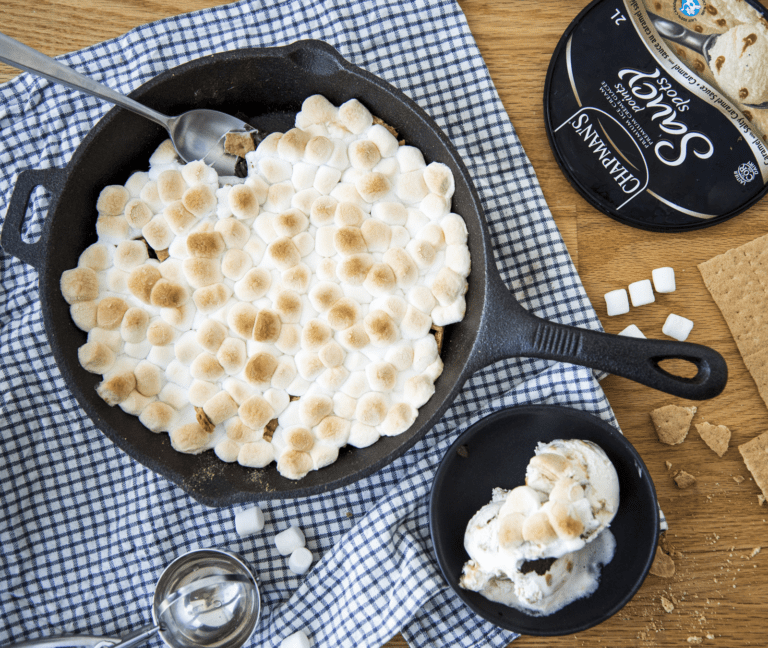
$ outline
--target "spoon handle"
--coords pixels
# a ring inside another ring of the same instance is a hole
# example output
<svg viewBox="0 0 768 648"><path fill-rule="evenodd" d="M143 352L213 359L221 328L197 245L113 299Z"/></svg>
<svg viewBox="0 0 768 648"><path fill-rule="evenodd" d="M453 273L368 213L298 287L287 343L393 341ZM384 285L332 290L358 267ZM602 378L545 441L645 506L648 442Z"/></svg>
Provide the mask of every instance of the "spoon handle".
<svg viewBox="0 0 768 648"><path fill-rule="evenodd" d="M167 129L170 118L139 103L128 97L77 72L71 68L4 34L0 33L0 61L17 68L62 84L74 89L99 98L141 115L163 126Z"/></svg>

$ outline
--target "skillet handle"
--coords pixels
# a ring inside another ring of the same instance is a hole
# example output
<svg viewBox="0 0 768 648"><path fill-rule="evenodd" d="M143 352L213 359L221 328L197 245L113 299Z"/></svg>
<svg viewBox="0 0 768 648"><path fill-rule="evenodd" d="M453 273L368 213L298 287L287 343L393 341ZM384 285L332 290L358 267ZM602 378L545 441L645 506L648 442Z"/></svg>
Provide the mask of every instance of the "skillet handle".
<svg viewBox="0 0 768 648"><path fill-rule="evenodd" d="M61 190L66 173L66 169L51 168L39 170L24 170L19 174L13 190L0 237L0 242L4 251L41 271L45 258L47 223L43 225L43 234L36 243L25 243L21 237L21 231L30 197L34 189L38 186L42 186L49 191L52 197L51 202L55 202Z"/></svg>
<svg viewBox="0 0 768 648"><path fill-rule="evenodd" d="M605 371L682 398L694 400L705 400L719 395L725 387L728 375L727 365L723 357L715 350L705 346L686 342L634 338L563 325L540 318L525 310L499 280L500 288L493 297L494 302L485 331L495 331L486 342L485 358L481 358L481 367L503 358L516 357L528 357L567 362ZM693 363L698 373L692 378L677 376L663 369L659 363L669 359L680 359Z"/></svg>

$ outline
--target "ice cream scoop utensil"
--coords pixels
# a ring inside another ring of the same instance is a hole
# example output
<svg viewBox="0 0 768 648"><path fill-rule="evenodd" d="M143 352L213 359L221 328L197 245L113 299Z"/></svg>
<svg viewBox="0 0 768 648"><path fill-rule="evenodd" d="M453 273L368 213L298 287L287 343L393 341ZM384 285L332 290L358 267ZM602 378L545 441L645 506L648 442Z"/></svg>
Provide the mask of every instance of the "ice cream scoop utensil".
<svg viewBox="0 0 768 648"><path fill-rule="evenodd" d="M224 138L227 132L253 130L251 126L241 120L222 112L206 109L194 109L177 116L168 116L158 112L83 75L34 49L27 46L0 32L0 61L12 66L99 98L138 114L164 127L168 132L179 156L186 162L203 160L214 168L219 175L234 176L237 158L224 150Z"/></svg>
<svg viewBox="0 0 768 648"><path fill-rule="evenodd" d="M683 26L649 12L649 17L659 33L663 38L684 46L701 54L706 60L708 65L711 67L711 58L710 51L716 41L721 34L701 34L688 29ZM750 107L760 109L768 108L768 102L757 104L743 104Z"/></svg>
<svg viewBox="0 0 768 648"><path fill-rule="evenodd" d="M141 645L157 633L169 648L240 648L250 637L259 619L261 608L257 582L246 563L233 553L215 549L202 549L189 552L175 559L162 573L155 588L152 612L153 622L120 639L69 636L39 639L16 644L11 648L64 648L78 646L93 648L130 648Z"/></svg>

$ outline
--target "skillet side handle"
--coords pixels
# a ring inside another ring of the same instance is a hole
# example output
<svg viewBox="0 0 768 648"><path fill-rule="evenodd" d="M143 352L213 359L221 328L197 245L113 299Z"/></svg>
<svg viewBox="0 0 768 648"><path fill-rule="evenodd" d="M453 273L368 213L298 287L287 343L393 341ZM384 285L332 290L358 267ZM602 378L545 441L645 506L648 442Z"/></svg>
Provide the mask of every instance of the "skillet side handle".
<svg viewBox="0 0 768 648"><path fill-rule="evenodd" d="M503 358L516 357L531 357L572 363L604 371L679 397L692 400L704 400L718 396L727 384L728 370L724 358L715 350L702 345L684 342L634 338L563 325L540 318L525 310L499 281L499 288L494 296L495 303L489 314L485 355L482 366ZM694 364L698 370L692 379L674 375L660 366L660 362L671 359L681 359Z"/></svg>
<svg viewBox="0 0 768 648"><path fill-rule="evenodd" d="M52 194L51 203L55 202L61 190L66 173L65 169L51 168L39 170L24 170L19 174L10 199L8 208L0 237L0 242L4 251L41 271L45 258L47 222L43 226L43 234L36 243L25 243L21 237L22 228L31 194L37 186L42 186Z"/></svg>

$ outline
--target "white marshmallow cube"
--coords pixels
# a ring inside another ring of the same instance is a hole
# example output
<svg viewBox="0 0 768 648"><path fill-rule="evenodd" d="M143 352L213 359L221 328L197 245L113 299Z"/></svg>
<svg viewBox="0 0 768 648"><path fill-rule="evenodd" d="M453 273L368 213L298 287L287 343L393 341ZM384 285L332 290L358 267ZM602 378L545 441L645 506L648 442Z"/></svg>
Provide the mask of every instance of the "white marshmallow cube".
<svg viewBox="0 0 768 648"><path fill-rule="evenodd" d="M288 566L291 571L299 575L305 574L309 569L313 561L313 555L311 551L305 547L299 547L291 553L288 562Z"/></svg>
<svg viewBox="0 0 768 648"><path fill-rule="evenodd" d="M653 282L656 292L661 293L671 293L676 290L676 286L674 269L671 267L660 267L652 270L652 274Z"/></svg>
<svg viewBox="0 0 768 648"><path fill-rule="evenodd" d="M649 304L654 302L655 298L651 281L646 279L633 283L629 285L629 293L633 308Z"/></svg>
<svg viewBox="0 0 768 648"><path fill-rule="evenodd" d="M619 333L618 335L643 339L646 339L646 337L635 324L631 324Z"/></svg>
<svg viewBox="0 0 768 648"><path fill-rule="evenodd" d="M625 289L619 289L606 293L604 296L606 303L608 316L614 316L624 314L629 312L629 304L627 292Z"/></svg>
<svg viewBox="0 0 768 648"><path fill-rule="evenodd" d="M308 637L304 632L300 630L284 638L280 644L280 648L310 648L310 643Z"/></svg>
<svg viewBox="0 0 768 648"><path fill-rule="evenodd" d="M685 341L689 335L693 327L694 322L690 320L672 313L668 316L662 329L662 333L679 341Z"/></svg>
<svg viewBox="0 0 768 648"><path fill-rule="evenodd" d="M242 537L254 534L260 532L264 526L264 515L261 509L257 505L253 507L239 511L235 514L235 526L237 534Z"/></svg>
<svg viewBox="0 0 768 648"><path fill-rule="evenodd" d="M276 548L281 555L286 556L290 555L297 549L305 546L305 537L301 529L294 525L276 535L274 539Z"/></svg>

